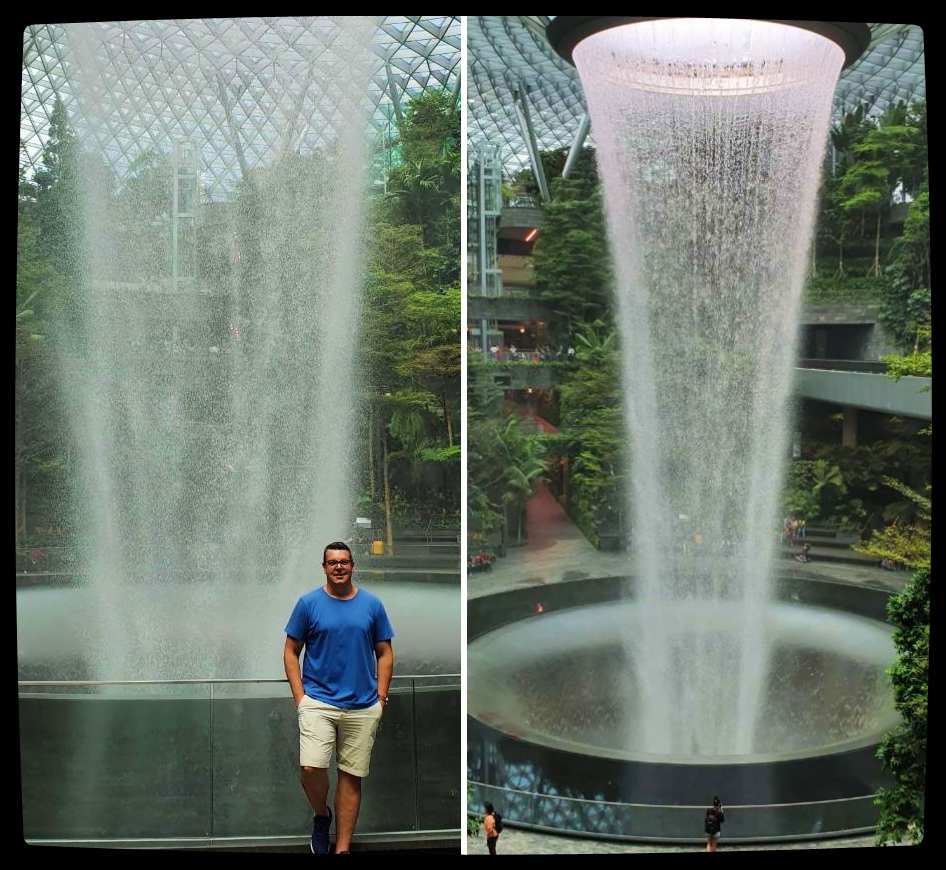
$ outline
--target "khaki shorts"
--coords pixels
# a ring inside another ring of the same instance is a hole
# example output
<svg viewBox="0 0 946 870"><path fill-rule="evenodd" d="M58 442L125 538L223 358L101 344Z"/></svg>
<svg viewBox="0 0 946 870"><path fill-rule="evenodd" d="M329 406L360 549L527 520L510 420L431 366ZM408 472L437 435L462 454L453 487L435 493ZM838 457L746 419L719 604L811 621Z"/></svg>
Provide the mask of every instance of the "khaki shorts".
<svg viewBox="0 0 946 870"><path fill-rule="evenodd" d="M370 757L383 709L380 699L372 706L361 709L342 709L304 695L297 708L300 736L300 767L329 768L332 754L337 748L337 768L353 775L363 777L368 776Z"/></svg>

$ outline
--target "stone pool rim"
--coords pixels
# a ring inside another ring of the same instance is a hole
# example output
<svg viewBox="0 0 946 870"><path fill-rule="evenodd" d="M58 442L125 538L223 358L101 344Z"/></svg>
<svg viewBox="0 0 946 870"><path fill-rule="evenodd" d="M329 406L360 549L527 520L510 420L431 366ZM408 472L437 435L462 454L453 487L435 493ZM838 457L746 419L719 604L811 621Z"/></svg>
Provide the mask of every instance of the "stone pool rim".
<svg viewBox="0 0 946 870"><path fill-rule="evenodd" d="M878 812L871 802L878 789L891 783L875 754L877 740L863 740L864 746L807 754L766 762L758 756L743 757L735 764L716 759L620 760L557 749L497 730L467 713L467 776L483 799L501 798L506 805L504 814L512 824L539 829L560 830L579 836L683 842L694 836L686 807L704 795L722 794L727 805L744 807L727 830L727 840L755 841L833 837L873 829ZM521 587L469 600L468 635L470 643L495 628L535 615L535 604L542 603L545 614L577 604L603 603L634 589L632 578L620 575ZM788 566L779 568L773 581L773 598L827 607L886 623L885 608L892 591L842 581L807 570L803 576ZM533 807L580 805L586 808L613 806L634 815L620 824L578 828L535 808L523 816L514 809L517 793L533 793Z"/></svg>
<svg viewBox="0 0 946 870"><path fill-rule="evenodd" d="M519 588L468 600L468 647L497 629L530 619L538 619L550 613L574 610L624 599L634 601L637 579L632 575L608 575ZM711 756L688 756L594 747L565 739L532 739L524 735L510 735L501 728L482 721L471 711L467 716L481 727L523 742L560 752L618 763L721 767L741 765L767 764L832 756L877 746L884 735L898 723L896 718L876 730L845 740L795 751ZM817 575L800 576L777 571L772 588L772 600L826 608L887 625L886 603L892 592L860 586ZM848 592L856 588L858 600L852 601L842 591ZM845 604L854 606L839 607L839 598L845 598ZM580 591L589 597L580 600L575 594ZM564 604L560 597L564 595L573 599ZM543 608L541 612L535 612L539 603Z"/></svg>

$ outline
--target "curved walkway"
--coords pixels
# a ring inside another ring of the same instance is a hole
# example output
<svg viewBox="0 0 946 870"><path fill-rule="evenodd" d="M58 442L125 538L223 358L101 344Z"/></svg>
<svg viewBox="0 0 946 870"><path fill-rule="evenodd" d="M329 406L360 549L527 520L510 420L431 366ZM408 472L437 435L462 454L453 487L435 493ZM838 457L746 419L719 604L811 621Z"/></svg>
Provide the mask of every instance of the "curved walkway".
<svg viewBox="0 0 946 870"><path fill-rule="evenodd" d="M611 854L634 853L701 852L706 849L701 845L672 845L595 840L549 834L512 828L505 826L496 849L498 854ZM718 851L722 852L867 847L875 845L873 835L837 838L829 840L734 845L726 845L724 835L719 842ZM484 838L467 836L466 845L468 855L486 854L487 850Z"/></svg>
<svg viewBox="0 0 946 870"><path fill-rule="evenodd" d="M468 597L473 598L519 587L539 585L627 573L628 556L623 553L601 553L591 545L580 530L572 523L545 484L540 482L528 504L526 524L527 542L521 546L507 547L507 556L496 560L492 570L468 575Z"/></svg>

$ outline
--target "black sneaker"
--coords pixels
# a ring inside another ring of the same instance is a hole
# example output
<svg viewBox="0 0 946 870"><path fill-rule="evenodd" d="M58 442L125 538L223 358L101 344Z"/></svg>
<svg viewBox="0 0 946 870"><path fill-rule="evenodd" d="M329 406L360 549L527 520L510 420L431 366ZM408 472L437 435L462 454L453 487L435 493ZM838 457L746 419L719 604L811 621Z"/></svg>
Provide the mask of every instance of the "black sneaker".
<svg viewBox="0 0 946 870"><path fill-rule="evenodd" d="M332 818L331 808L327 808L328 816L314 816L312 833L310 841L310 849L315 854L329 854L329 834Z"/></svg>

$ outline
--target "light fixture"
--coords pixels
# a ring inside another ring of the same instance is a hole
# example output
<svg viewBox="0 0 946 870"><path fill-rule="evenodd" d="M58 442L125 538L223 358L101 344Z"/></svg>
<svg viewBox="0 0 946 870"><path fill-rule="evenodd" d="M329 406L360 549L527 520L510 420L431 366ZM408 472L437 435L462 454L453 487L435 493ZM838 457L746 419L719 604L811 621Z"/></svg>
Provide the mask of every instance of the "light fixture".
<svg viewBox="0 0 946 870"><path fill-rule="evenodd" d="M554 50L568 62L574 64L572 54L576 45L587 37L599 32L624 25L667 20L666 18L648 18L624 16L559 16L552 20L547 27L546 31L549 42ZM844 68L851 66L863 53L870 43L871 35L869 26L864 23L829 21L807 21L759 19L812 32L833 41L841 48L845 55ZM704 19L692 19L699 22Z"/></svg>

